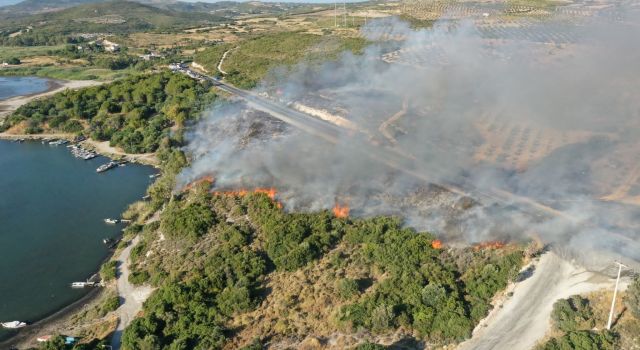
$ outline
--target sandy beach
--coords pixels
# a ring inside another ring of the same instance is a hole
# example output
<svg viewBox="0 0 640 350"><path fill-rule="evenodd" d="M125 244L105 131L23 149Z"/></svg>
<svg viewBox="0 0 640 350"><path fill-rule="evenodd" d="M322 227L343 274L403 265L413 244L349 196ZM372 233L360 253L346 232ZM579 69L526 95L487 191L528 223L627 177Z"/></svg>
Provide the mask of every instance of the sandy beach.
<svg viewBox="0 0 640 350"><path fill-rule="evenodd" d="M76 89L103 84L103 82L91 80L70 81L54 80L50 80L48 89L45 92L27 95L18 96L0 101L0 119L10 114L24 104L36 99L52 95L67 89Z"/></svg>

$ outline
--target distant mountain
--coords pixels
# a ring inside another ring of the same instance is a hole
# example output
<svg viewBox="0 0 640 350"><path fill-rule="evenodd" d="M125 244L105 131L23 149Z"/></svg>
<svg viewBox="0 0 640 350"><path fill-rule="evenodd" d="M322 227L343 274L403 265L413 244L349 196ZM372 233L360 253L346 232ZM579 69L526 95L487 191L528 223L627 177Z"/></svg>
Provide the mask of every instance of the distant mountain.
<svg viewBox="0 0 640 350"><path fill-rule="evenodd" d="M226 19L215 15L204 13L188 13L161 8L130 1L117 0L113 1L104 1L79 5L52 12L47 12L15 18L11 17L0 20L0 30L4 32L22 30L29 28L30 33L43 33L69 35L75 33L107 32L114 33L124 33L137 31L178 28L219 22ZM58 5L64 3L68 4L70 0L56 0L52 1L46 1L49 7L53 3Z"/></svg>
<svg viewBox="0 0 640 350"><path fill-rule="evenodd" d="M311 8L317 5L294 3L281 3L252 1L248 2L228 1L221 1L212 3L206 2L189 2L169 0L130 0L132 1L166 10L185 12L208 13L226 17L250 14L278 14L286 12L297 11ZM52 12L56 12L85 4L95 4L109 2L106 0L25 0L17 4L0 7L0 18L22 17L30 15Z"/></svg>
<svg viewBox="0 0 640 350"><path fill-rule="evenodd" d="M18 16L22 16L48 12L53 12L84 4L101 2L105 0L25 0L16 4L7 6L0 7L0 14Z"/></svg>

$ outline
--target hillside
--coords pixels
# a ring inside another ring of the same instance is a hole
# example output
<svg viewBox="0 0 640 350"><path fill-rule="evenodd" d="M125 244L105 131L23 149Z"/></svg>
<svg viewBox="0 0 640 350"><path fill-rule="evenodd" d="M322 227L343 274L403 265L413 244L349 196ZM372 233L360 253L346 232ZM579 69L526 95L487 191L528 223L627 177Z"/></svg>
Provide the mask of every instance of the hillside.
<svg viewBox="0 0 640 350"><path fill-rule="evenodd" d="M181 12L194 12L207 13L226 17L231 16L254 15L275 15L285 13L307 12L322 6L317 4L277 3L222 1L213 3L203 2L192 2L165 0L131 0L135 2L151 6L165 10ZM17 4L0 7L0 18L8 19L10 17L15 18L16 16L23 17L31 15L60 11L80 5L104 3L109 0L25 0Z"/></svg>
<svg viewBox="0 0 640 350"><path fill-rule="evenodd" d="M223 19L213 15L197 13L187 13L163 9L134 2L117 0L99 3L85 4L54 12L50 12L13 19L6 19L1 22L0 29L5 39L11 35L11 39L18 45L25 45L29 37L36 38L33 43L39 46L38 36L64 35L68 36L80 33L109 33L120 34L143 31L156 30L166 30L219 22Z"/></svg>
<svg viewBox="0 0 640 350"><path fill-rule="evenodd" d="M32 14L34 14L57 11L84 4L100 2L104 0L54 0L50 1L42 0L25 0L16 4L0 7L0 17L9 16L13 17L17 16L26 16Z"/></svg>

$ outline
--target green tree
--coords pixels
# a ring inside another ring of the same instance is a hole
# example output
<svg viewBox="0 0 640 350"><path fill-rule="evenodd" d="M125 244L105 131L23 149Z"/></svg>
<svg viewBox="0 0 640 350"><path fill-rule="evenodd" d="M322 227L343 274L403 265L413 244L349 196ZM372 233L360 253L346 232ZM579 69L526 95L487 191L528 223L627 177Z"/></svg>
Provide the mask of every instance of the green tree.
<svg viewBox="0 0 640 350"><path fill-rule="evenodd" d="M178 203L174 202L167 206L166 212L161 221L161 229L167 236L175 239L186 238L194 241L207 232L210 227L214 224L215 220L214 214L210 208L202 204L194 203L188 204L182 208Z"/></svg>
<svg viewBox="0 0 640 350"><path fill-rule="evenodd" d="M574 295L568 299L559 299L554 305L552 313L552 319L556 327L561 330L566 332L575 331L581 329L590 329L594 327L593 312L588 300L578 295Z"/></svg>
<svg viewBox="0 0 640 350"><path fill-rule="evenodd" d="M627 288L624 300L625 304L634 317L640 319L640 277L635 277L632 283Z"/></svg>

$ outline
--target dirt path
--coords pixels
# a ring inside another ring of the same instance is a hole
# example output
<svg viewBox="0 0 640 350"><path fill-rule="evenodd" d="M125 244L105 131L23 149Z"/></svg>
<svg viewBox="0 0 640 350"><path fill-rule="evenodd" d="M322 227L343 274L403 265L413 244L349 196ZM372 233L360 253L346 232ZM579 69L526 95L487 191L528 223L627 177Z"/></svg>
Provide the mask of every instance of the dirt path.
<svg viewBox="0 0 640 350"><path fill-rule="evenodd" d="M406 115L408 108L409 103L409 99L406 97L403 102L402 109L387 120L382 123L379 127L379 132L385 136L389 142L395 146L397 142L391 131L388 130L391 125Z"/></svg>
<svg viewBox="0 0 640 350"><path fill-rule="evenodd" d="M137 244L140 238L137 235L131 242L119 255L117 259L118 270L117 283L117 288L121 303L120 307L116 311L119 321L115 332L112 338L111 345L114 350L120 349L122 333L140 311L144 302L149 296L153 290L150 286L135 286L128 282L128 278L130 274L129 265L129 258L131 251Z"/></svg>
<svg viewBox="0 0 640 350"><path fill-rule="evenodd" d="M224 52L220 61L217 66L217 70L224 75L227 75L227 71L226 73L222 68L222 65L227 56L232 49L230 49Z"/></svg>
<svg viewBox="0 0 640 350"><path fill-rule="evenodd" d="M586 293L600 289L613 286L614 281L608 277L581 269L552 252L545 253L536 265L534 274L529 278L517 284L513 290L513 296L504 303L501 308L497 305L492 313L479 324L474 331L473 338L459 345L458 350L529 350L540 340L544 337L550 328L550 317L553 305L558 299L566 298L572 295Z"/></svg>

